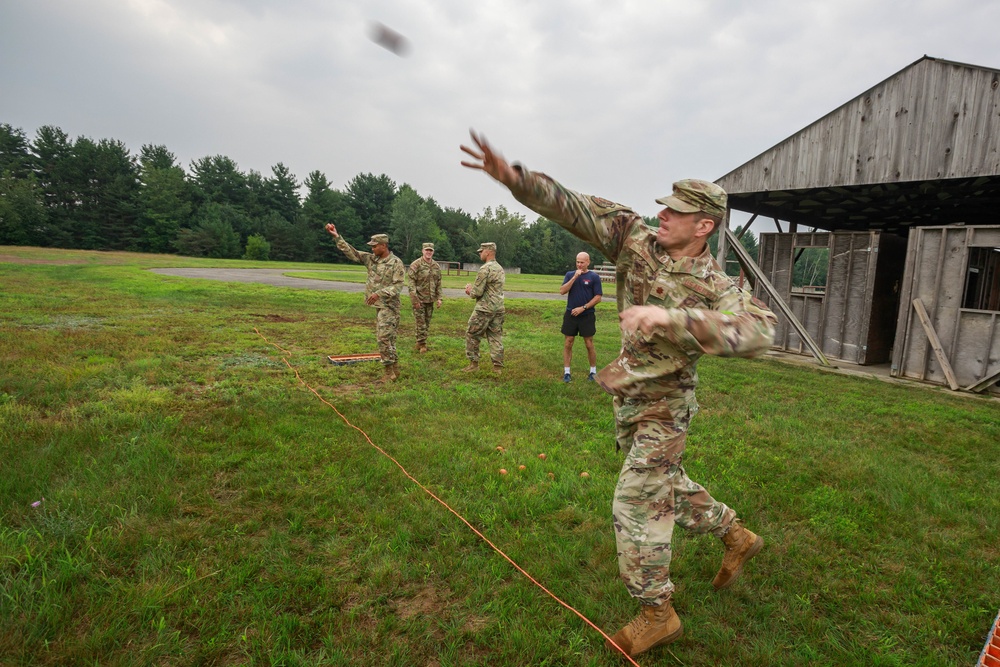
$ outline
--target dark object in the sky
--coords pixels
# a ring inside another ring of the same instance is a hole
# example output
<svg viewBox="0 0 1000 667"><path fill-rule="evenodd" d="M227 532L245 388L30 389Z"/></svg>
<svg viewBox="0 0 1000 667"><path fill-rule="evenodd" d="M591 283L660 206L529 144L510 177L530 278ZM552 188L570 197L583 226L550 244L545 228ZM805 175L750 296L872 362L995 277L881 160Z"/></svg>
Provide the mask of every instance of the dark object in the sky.
<svg viewBox="0 0 1000 667"><path fill-rule="evenodd" d="M405 56L409 49L409 44L407 39L401 34L378 22L372 22L370 30L371 39L377 44L399 56Z"/></svg>

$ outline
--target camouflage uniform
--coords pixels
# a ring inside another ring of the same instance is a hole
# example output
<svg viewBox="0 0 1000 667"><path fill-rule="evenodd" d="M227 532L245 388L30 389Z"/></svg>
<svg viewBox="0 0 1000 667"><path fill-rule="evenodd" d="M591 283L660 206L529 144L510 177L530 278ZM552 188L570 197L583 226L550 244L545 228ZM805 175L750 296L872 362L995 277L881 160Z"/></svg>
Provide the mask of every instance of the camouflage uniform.
<svg viewBox="0 0 1000 667"><path fill-rule="evenodd" d="M598 383L614 397L617 445L626 455L614 496L613 509L620 573L630 594L646 605L658 605L669 599L674 587L668 576L674 523L697 533L710 532L720 537L727 532L736 513L687 477L682 462L688 425L699 408L695 396L697 381L696 362L702 354L750 357L766 351L773 341L776 318L766 307L727 277L706 248L700 256L673 259L656 242L656 230L646 225L640 216L625 206L569 190L547 176L515 165L521 176L511 193L522 203L591 244L615 263L618 312L634 305L657 305L669 311L669 323L646 336L639 332L623 333L621 355L598 373Z"/></svg>
<svg viewBox="0 0 1000 667"><path fill-rule="evenodd" d="M378 347L383 365L390 366L398 362L398 358L395 345L400 318L400 293L404 280L404 266L402 261L391 252L387 256L380 258L371 253L356 250L341 237L337 237L336 246L350 259L367 267L367 277L364 294L366 299L373 294L378 294L380 298L373 306L377 309L376 330ZM372 240L385 235L375 235ZM387 236L383 242L389 242Z"/></svg>
<svg viewBox="0 0 1000 667"><path fill-rule="evenodd" d="M428 262L422 256L410 264L406 273L409 285L412 306L415 322L415 334L417 346L425 345L431 320L433 315L434 305L441 297L441 272L440 265L435 261Z"/></svg>
<svg viewBox="0 0 1000 667"><path fill-rule="evenodd" d="M493 365L498 368L503 366L504 349L502 342L503 326L505 314L504 295L505 274L502 268L494 259L480 266L475 282L470 291L470 296L477 301L475 308L468 322L466 338L466 354L471 363L478 363L481 337L486 336Z"/></svg>

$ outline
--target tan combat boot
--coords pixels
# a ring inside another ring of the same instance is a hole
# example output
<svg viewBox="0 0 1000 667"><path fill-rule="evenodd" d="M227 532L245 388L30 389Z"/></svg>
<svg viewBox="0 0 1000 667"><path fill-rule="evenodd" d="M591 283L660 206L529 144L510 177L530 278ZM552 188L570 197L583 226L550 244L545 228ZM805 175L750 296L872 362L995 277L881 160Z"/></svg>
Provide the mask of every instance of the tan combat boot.
<svg viewBox="0 0 1000 667"><path fill-rule="evenodd" d="M657 606L643 606L639 615L612 637L612 641L631 657L637 656L655 647L673 642L682 635L682 624L672 605L672 600L668 601ZM606 642L607 647L613 651L618 652L610 643Z"/></svg>
<svg viewBox="0 0 1000 667"><path fill-rule="evenodd" d="M425 343L424 345L423 343L418 346L418 352L420 353L424 353L428 352L428 348Z"/></svg>
<svg viewBox="0 0 1000 667"><path fill-rule="evenodd" d="M461 370L464 372L472 372L477 371L479 367L478 362L474 361L470 361L469 365Z"/></svg>
<svg viewBox="0 0 1000 667"><path fill-rule="evenodd" d="M394 364L384 365L383 377L381 377L380 382L385 383L390 382L395 380L396 376L393 371Z"/></svg>
<svg viewBox="0 0 1000 667"><path fill-rule="evenodd" d="M722 590L730 586L740 575L745 564L760 551L764 542L762 538L744 527L739 519L734 519L729 530L721 539L725 546L725 553L721 567L712 583L715 590Z"/></svg>
<svg viewBox="0 0 1000 667"><path fill-rule="evenodd" d="M394 380L399 378L401 374L400 371L398 362L393 364L391 368L392 370L393 378Z"/></svg>
<svg viewBox="0 0 1000 667"><path fill-rule="evenodd" d="M495 364L493 366L493 373L496 375L501 375L502 373L503 368L501 365Z"/></svg>

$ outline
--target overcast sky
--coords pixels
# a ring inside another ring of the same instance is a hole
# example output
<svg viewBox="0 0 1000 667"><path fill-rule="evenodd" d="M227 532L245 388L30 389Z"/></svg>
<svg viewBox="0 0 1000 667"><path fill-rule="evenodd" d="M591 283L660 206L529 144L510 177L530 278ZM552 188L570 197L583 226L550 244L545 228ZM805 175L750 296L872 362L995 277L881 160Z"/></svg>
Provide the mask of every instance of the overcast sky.
<svg viewBox="0 0 1000 667"><path fill-rule="evenodd" d="M458 166L470 126L480 130L510 159L547 173L574 189L628 204L644 215L656 214L655 198L669 192L671 182L687 176L714 180L925 55L1000 69L1000 3L995 0L685 0L137 0L0 0L0 122L24 129L31 139L42 125L57 125L72 137L121 139L136 155L143 144L164 144L187 170L192 160L218 153L266 176L281 161L301 180L312 170L320 170L340 190L359 172L385 173L398 184L408 183L422 195L473 214L497 203L536 219L487 177ZM405 36L407 51L401 57L371 40L373 22L382 24Z"/></svg>

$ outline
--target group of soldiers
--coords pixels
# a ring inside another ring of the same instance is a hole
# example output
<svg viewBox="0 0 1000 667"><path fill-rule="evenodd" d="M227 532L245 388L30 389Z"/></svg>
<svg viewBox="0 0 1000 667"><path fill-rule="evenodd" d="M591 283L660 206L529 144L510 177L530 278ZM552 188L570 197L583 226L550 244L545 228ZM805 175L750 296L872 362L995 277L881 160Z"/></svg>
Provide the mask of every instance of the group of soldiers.
<svg viewBox="0 0 1000 667"><path fill-rule="evenodd" d="M415 323L416 350L420 353L428 352L427 338L434 310L442 305L441 267L434 259L434 243L423 242L421 256L404 269L403 261L389 250L389 236L375 233L367 243L371 252L356 250L339 235L334 224L330 223L325 228L336 240L337 247L350 259L367 267L365 303L376 308L376 336L379 353L384 369L382 382L392 382L400 376L396 341L401 309L401 293L405 278L409 285L409 292ZM469 363L462 371L471 372L479 369L480 345L483 337L487 337L494 374L502 374L504 350L502 342L504 315L504 295L505 273L496 260L496 245L490 241L480 244L478 252L483 263L477 273L475 282L465 285L465 293L476 302L466 333L466 353Z"/></svg>

